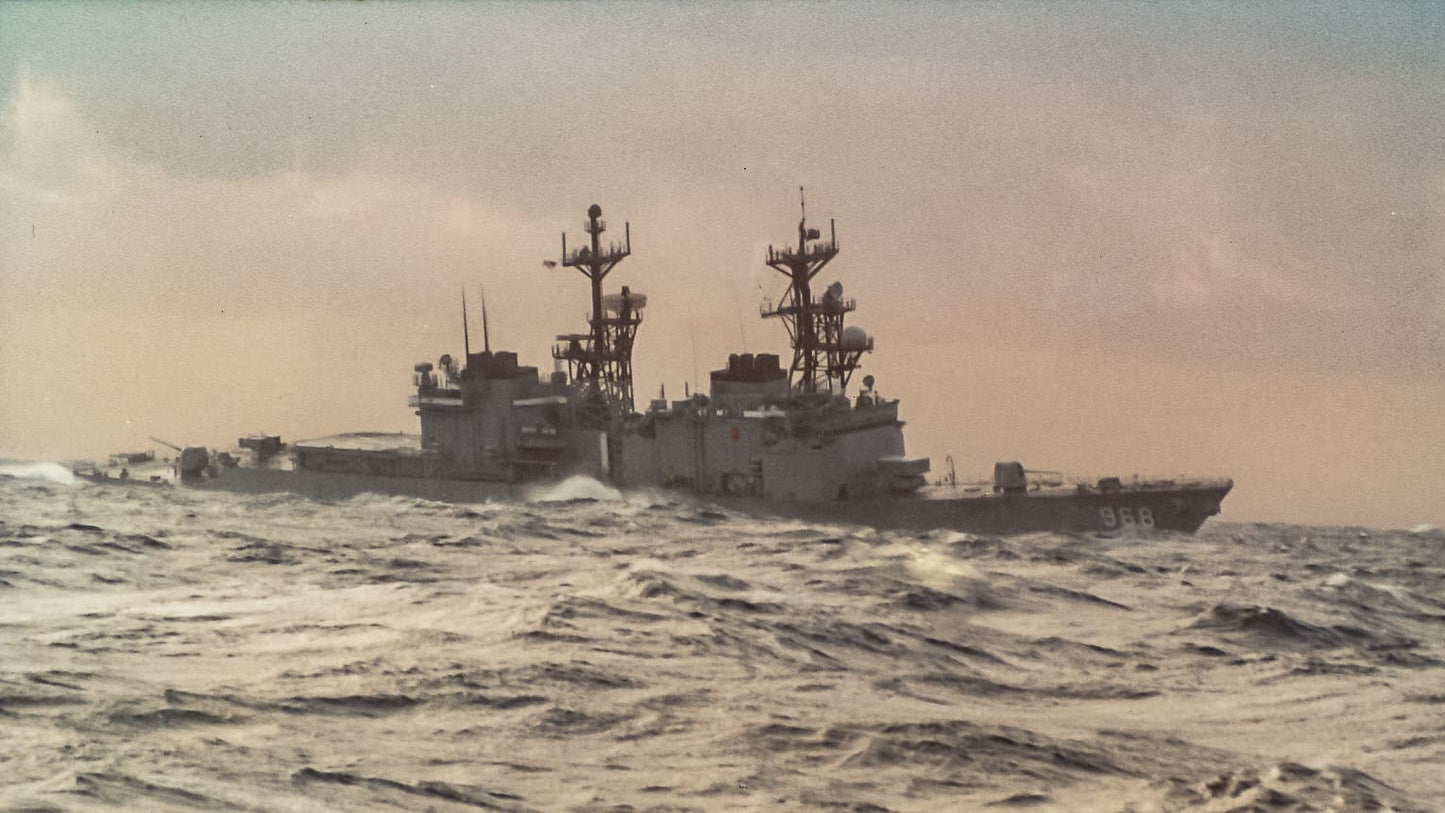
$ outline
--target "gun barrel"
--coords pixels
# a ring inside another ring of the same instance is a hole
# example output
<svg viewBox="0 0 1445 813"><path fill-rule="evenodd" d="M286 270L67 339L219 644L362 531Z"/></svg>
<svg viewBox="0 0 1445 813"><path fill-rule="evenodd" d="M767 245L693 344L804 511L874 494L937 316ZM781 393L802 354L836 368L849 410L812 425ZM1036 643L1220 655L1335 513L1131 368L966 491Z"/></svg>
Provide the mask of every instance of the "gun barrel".
<svg viewBox="0 0 1445 813"><path fill-rule="evenodd" d="M182 451L181 447L177 445L151 435L150 440L168 447L173 450L178 451L176 452Z"/></svg>

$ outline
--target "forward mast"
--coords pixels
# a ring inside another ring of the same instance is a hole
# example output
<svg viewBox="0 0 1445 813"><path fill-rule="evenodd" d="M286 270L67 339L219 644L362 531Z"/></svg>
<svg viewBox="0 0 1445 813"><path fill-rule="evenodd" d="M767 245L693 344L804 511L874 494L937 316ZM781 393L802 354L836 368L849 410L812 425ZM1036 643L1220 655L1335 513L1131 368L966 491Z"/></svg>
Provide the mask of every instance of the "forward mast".
<svg viewBox="0 0 1445 813"><path fill-rule="evenodd" d="M561 265L579 270L590 281L591 309L588 334L560 334L552 354L554 359L567 362L570 379L584 388L582 417L586 424L603 427L613 416L634 413L632 349L647 297L623 286L620 294L606 295L602 293L603 281L616 265L630 255L630 224L624 224L625 242L602 245L601 236L607 229L599 204L589 206L585 228L591 243L569 252L565 231L562 235Z"/></svg>

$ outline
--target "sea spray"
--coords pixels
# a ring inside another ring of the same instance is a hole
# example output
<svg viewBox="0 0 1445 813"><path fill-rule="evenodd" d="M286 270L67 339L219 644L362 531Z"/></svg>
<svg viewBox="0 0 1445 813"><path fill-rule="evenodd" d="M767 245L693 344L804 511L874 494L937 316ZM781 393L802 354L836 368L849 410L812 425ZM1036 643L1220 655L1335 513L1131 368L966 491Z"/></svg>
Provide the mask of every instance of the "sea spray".
<svg viewBox="0 0 1445 813"><path fill-rule="evenodd" d="M623 499L620 491L588 476L576 475L566 479L559 483L536 490L528 496L528 502L547 503L582 501L618 501Z"/></svg>
<svg viewBox="0 0 1445 813"><path fill-rule="evenodd" d="M9 477L22 480L39 480L64 485L74 485L76 480L72 472L64 466L51 462L0 461L0 477Z"/></svg>

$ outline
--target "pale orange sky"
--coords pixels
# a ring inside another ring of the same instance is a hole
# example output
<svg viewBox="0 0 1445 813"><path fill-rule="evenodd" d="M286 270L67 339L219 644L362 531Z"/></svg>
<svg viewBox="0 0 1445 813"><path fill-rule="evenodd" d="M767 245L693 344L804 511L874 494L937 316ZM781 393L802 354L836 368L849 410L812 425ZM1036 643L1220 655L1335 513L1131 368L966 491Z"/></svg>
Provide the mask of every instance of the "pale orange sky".
<svg viewBox="0 0 1445 813"><path fill-rule="evenodd" d="M757 305L783 288L761 253L794 233L800 183L817 222L836 217L843 253L824 274L842 281L879 348L865 363L886 395L901 398L911 449L981 478L999 458L1082 475L1183 472L1234 476L1226 518L1406 526L1445 523L1445 12L1430 6L983 4L363 4L0 4L0 456L59 460L148 445L147 435L215 445L259 429L296 437L346 429L414 429L406 402L411 364L460 350L457 291L486 284L494 341L546 369L551 336L582 328L588 293L580 275L542 267L597 201L615 227L630 219L635 253L608 278L650 295L635 359L641 397L665 382L670 396L736 351L784 350L780 326L757 319Z"/></svg>

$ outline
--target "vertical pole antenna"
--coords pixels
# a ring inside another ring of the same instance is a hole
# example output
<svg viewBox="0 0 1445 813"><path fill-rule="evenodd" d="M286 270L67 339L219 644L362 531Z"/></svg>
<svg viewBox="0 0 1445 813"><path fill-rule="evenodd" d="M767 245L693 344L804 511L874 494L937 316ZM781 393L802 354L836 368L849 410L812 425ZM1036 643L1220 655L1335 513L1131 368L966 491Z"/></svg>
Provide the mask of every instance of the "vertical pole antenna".
<svg viewBox="0 0 1445 813"><path fill-rule="evenodd" d="M464 335L464 350L468 358L470 357L469 340L469 335L465 294L464 285L461 292Z"/></svg>
<svg viewBox="0 0 1445 813"><path fill-rule="evenodd" d="M484 352L490 354L489 330L488 317L484 286L480 286L482 302L483 332L484 338Z"/></svg>

